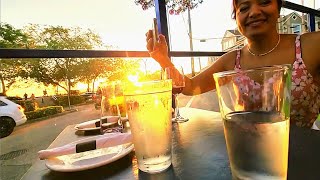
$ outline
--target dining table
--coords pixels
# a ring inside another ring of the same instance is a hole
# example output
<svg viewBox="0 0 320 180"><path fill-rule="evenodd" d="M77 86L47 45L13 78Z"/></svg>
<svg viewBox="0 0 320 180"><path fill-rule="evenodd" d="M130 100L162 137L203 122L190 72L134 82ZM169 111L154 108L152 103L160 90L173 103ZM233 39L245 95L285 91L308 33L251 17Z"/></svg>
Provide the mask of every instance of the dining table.
<svg viewBox="0 0 320 180"><path fill-rule="evenodd" d="M223 122L220 113L201 109L186 107L180 108L181 115L189 118L189 121L182 123L173 123L172 130L172 165L166 170L160 173L154 174L150 174L139 170L134 151L115 161L102 166L90 169L72 172L65 172L55 171L48 168L45 160L37 159L21 179L25 180L51 180L55 179L62 180L76 180L83 179L90 180L113 179L142 179L159 180L176 179L180 180L189 179L205 179L228 180L232 179L225 139L224 134ZM307 180L320 179L319 167L320 159L320 131L305 128L301 128L294 126L290 126L288 165L287 179L292 180ZM94 134L83 134L75 132L75 124L66 127L55 139L48 148L58 147L85 138L96 135Z"/></svg>

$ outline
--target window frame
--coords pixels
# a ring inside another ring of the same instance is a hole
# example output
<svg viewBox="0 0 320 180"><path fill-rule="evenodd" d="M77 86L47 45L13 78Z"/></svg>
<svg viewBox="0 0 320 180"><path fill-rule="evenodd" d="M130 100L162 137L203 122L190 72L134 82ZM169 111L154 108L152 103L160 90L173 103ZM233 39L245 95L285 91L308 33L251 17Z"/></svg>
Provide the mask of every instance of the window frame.
<svg viewBox="0 0 320 180"><path fill-rule="evenodd" d="M52 50L30 49L0 49L0 58L7 58L13 60L16 58L105 58L103 57L110 58L131 58L138 57L143 58L150 57L148 51L111 51L107 50L103 51L97 50ZM156 15L159 27L158 31L162 33L166 38L168 43L168 47L170 47L170 40L168 32L167 15L166 9L165 0L155 0L155 5ZM315 31L315 16L320 17L320 11L307 7L287 1L284 1L283 8L285 8L309 14L310 20L309 26L311 31ZM221 56L227 52L210 52L188 51L171 51L169 48L169 57L191 57L198 56L196 57L207 56Z"/></svg>
<svg viewBox="0 0 320 180"><path fill-rule="evenodd" d="M8 104L0 100L0 107L5 106L9 105Z"/></svg>

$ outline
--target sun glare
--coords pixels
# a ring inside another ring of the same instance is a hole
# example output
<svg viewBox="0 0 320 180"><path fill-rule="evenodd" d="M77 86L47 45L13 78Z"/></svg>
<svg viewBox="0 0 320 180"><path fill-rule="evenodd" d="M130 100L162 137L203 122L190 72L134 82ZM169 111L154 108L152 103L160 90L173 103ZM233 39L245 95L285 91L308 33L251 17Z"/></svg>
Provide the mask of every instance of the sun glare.
<svg viewBox="0 0 320 180"><path fill-rule="evenodd" d="M77 89L81 91L84 90L86 90L88 87L88 85L83 83L78 83L77 85Z"/></svg>
<svg viewBox="0 0 320 180"><path fill-rule="evenodd" d="M139 76L137 75L128 75L128 79L129 81L134 83L137 82L138 82Z"/></svg>

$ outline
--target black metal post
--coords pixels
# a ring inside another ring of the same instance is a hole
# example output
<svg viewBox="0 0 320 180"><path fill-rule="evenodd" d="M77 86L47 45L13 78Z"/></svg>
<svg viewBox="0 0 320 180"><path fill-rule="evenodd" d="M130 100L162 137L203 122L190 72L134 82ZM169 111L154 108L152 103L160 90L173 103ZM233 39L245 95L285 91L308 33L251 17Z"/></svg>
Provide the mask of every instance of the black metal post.
<svg viewBox="0 0 320 180"><path fill-rule="evenodd" d="M308 24L310 31L310 32L314 32L315 30L315 16L312 14L308 14Z"/></svg>
<svg viewBox="0 0 320 180"><path fill-rule="evenodd" d="M153 0L155 1L155 5L156 15L158 27L158 32L164 35L166 39L168 47L168 51L170 55L170 45L168 29L167 16L166 9L166 5L165 0Z"/></svg>

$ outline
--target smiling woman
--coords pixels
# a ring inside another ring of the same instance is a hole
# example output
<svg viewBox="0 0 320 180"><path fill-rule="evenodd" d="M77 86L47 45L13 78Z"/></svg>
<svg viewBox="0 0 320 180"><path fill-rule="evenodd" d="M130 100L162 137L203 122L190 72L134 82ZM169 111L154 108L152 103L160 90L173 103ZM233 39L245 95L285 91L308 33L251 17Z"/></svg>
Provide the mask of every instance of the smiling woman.
<svg viewBox="0 0 320 180"><path fill-rule="evenodd" d="M275 41L271 44L278 44L277 41L279 41L280 37L276 38L271 37L277 37L274 35L278 34L277 29L277 21L280 16L280 11L282 4L282 0L261 0L257 1L237 0L233 0L234 11L233 9L234 16L238 25L238 29L240 32L242 34L250 40L252 38L258 38L263 34L267 30L273 32L268 34L272 41Z"/></svg>
<svg viewBox="0 0 320 180"><path fill-rule="evenodd" d="M278 19L280 16L280 11L282 4L282 0L233 0L233 17L235 18L239 32L246 38L247 42L243 47L227 53L217 60L209 67L196 76L191 78L186 77L186 85L182 94L190 95L194 95L206 92L215 89L215 83L212 77L213 73L224 71L233 70L237 71L266 66L289 64L293 66L292 75L291 124L296 126L310 128L318 115L320 106L320 57L320 46L317 45L320 40L320 32L306 33L301 35L291 34L282 34L278 33ZM163 35L159 36L159 41L153 48L153 41L150 31L147 36L147 47L151 56L164 68L174 66L168 57L167 44L166 40Z"/></svg>

